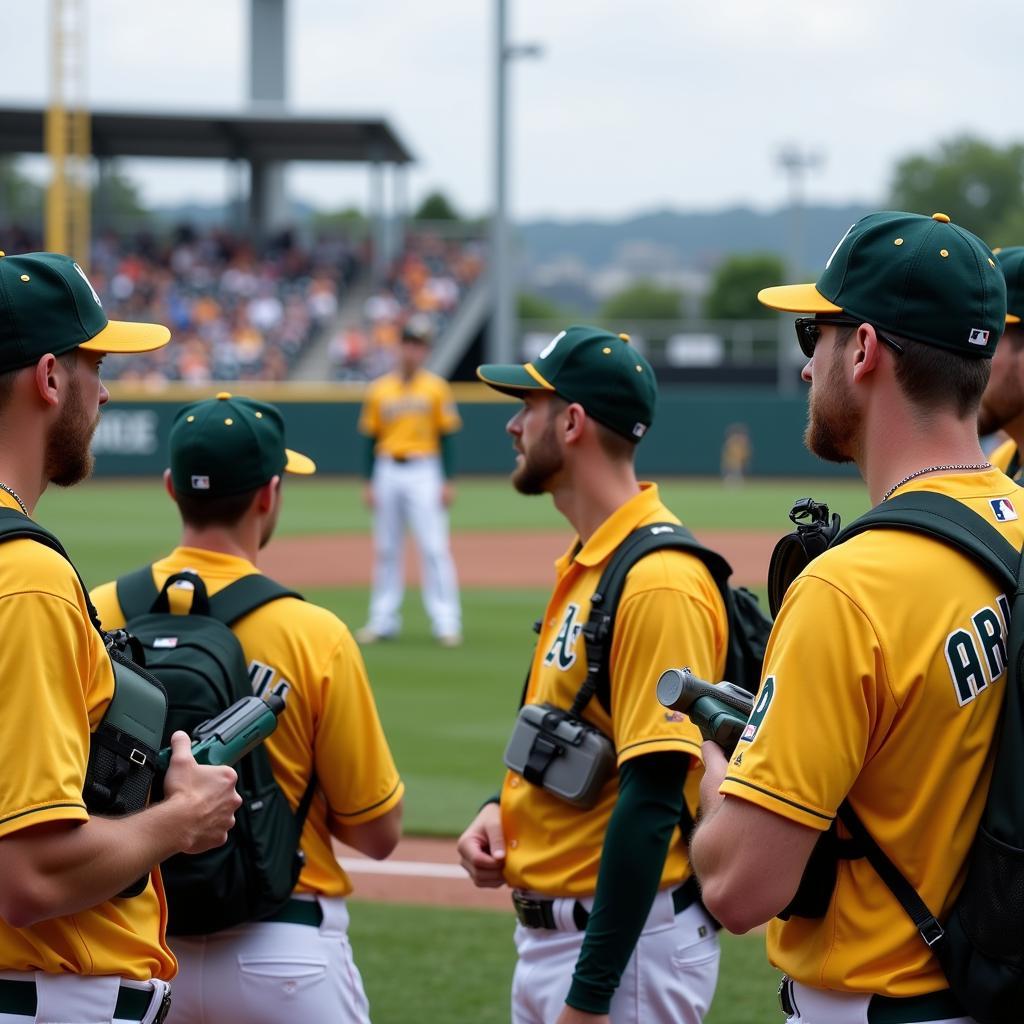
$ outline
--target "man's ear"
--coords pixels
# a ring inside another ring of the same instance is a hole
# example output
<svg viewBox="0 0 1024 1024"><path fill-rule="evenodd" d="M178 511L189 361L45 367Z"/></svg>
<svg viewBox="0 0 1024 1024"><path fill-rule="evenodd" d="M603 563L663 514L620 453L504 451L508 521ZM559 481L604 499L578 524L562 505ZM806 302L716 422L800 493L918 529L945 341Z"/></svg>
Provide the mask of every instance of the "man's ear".
<svg viewBox="0 0 1024 1024"><path fill-rule="evenodd" d="M853 376L854 382L859 383L864 381L868 375L876 371L880 363L880 351L883 344L879 339L873 327L868 324L862 324L858 327L855 337L848 342L847 346L853 346L853 350L850 354L853 360Z"/></svg>
<svg viewBox="0 0 1024 1024"><path fill-rule="evenodd" d="M573 443L579 440L582 435L587 419L587 415L580 403L570 403L563 412L565 419L563 434L564 439L568 442Z"/></svg>
<svg viewBox="0 0 1024 1024"><path fill-rule="evenodd" d="M280 475L275 475L257 491L256 500L258 510L262 513L266 513L272 508L281 484L281 479Z"/></svg>
<svg viewBox="0 0 1024 1024"><path fill-rule="evenodd" d="M171 472L170 468L165 468L163 475L163 479L165 490L172 501L176 502L176 494L173 483Z"/></svg>
<svg viewBox="0 0 1024 1024"><path fill-rule="evenodd" d="M58 404L61 383L58 379L58 360L51 352L41 356L34 368L33 377L35 388L44 403L53 406Z"/></svg>

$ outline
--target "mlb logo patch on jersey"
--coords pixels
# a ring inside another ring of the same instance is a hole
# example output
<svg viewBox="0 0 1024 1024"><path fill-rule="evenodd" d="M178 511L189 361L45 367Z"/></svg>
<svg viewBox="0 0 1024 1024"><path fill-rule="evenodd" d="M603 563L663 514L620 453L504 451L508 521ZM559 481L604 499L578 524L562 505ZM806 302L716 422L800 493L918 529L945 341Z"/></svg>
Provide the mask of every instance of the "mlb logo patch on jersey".
<svg viewBox="0 0 1024 1024"><path fill-rule="evenodd" d="M153 648L175 648L178 644L178 637L175 636L171 637L157 637L153 639Z"/></svg>
<svg viewBox="0 0 1024 1024"><path fill-rule="evenodd" d="M996 521L1004 522L1013 521L1019 518L1018 514L1012 502L1006 498L1001 498L997 499L991 499L989 503Z"/></svg>

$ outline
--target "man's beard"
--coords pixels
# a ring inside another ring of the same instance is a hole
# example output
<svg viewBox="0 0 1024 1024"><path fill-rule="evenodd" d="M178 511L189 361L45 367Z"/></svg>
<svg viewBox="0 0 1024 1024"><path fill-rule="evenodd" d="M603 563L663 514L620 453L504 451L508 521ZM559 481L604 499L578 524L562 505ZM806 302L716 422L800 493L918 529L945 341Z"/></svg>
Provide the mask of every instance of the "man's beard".
<svg viewBox="0 0 1024 1024"><path fill-rule="evenodd" d="M99 414L91 422L83 404L80 385L77 377L70 377L67 398L56 421L51 428L46 442L45 461L46 477L48 481L62 487L71 486L87 478L92 472L94 460L91 450L91 442L99 421Z"/></svg>
<svg viewBox="0 0 1024 1024"><path fill-rule="evenodd" d="M525 495L535 495L545 493L548 482L553 475L561 470L564 460L557 442L553 417L549 422L544 433L532 447L529 453L523 452L523 461L512 473L511 480L516 490Z"/></svg>
<svg viewBox="0 0 1024 1024"><path fill-rule="evenodd" d="M823 386L812 386L808 410L808 422L804 437L805 446L814 454L825 461L840 463L848 463L854 460L849 448L858 428L859 418L844 378L841 350L833 350L833 358L826 372Z"/></svg>

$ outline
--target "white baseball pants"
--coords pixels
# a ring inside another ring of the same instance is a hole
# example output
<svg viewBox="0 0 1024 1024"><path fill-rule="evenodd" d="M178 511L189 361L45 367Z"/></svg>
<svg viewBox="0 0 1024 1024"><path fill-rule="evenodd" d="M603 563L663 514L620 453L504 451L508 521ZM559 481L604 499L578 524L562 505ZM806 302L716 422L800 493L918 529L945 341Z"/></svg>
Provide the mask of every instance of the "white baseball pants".
<svg viewBox="0 0 1024 1024"><path fill-rule="evenodd" d="M718 938L712 922L703 907L696 903L675 915L669 890L659 892L611 1003L610 1014L612 1024L700 1024L711 1003L717 981L720 953ZM553 909L555 918L565 930L531 929L518 924L514 935L519 957L513 976L511 1018L513 1024L554 1024L564 1007L584 936L573 924L572 909L575 899L558 899ZM589 911L594 900L579 900Z"/></svg>
<svg viewBox="0 0 1024 1024"><path fill-rule="evenodd" d="M168 984L162 981L136 982L114 976L86 976L70 974L49 974L42 972L25 972L3 971L0 975L0 987L6 982L19 983L19 989L26 983L35 987L36 1013L0 1012L0 1024L103 1024L128 1024L135 1022L150 1024L157 1019ZM130 993L134 998L136 991L144 994L141 1011L127 1016L113 1016L122 990L135 990Z"/></svg>
<svg viewBox="0 0 1024 1024"><path fill-rule="evenodd" d="M401 626L400 609L404 592L404 543L406 528L411 529L420 553L422 599L435 636L456 636L461 634L461 612L455 566L450 552L448 514L441 501L443 479L439 457L419 458L400 463L386 456L378 456L375 461L372 485L375 504L373 535L375 559L368 628L382 636L398 634Z"/></svg>
<svg viewBox="0 0 1024 1024"><path fill-rule="evenodd" d="M280 1024L287 1022L334 1022L338 1024L369 1024L369 1006L347 936L349 916L344 898L318 897L325 918L320 926L272 922L256 922L203 937L170 937L171 945L179 963L179 973L174 980L170 1024Z"/></svg>
<svg viewBox="0 0 1024 1024"><path fill-rule="evenodd" d="M860 995L812 988L797 982L788 981L794 1012L787 1020L788 1024L870 1024L871 1018L869 1007L872 997L868 995ZM927 1018L927 1024L977 1024L973 1018L964 1017ZM923 1019L914 1014L914 1018L925 1023Z"/></svg>

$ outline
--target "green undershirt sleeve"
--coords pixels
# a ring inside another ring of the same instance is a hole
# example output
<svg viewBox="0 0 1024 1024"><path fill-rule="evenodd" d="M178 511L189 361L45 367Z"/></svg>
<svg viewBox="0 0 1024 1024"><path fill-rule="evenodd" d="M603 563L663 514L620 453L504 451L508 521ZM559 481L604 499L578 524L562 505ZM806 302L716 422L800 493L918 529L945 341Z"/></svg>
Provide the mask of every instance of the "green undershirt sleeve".
<svg viewBox="0 0 1024 1024"><path fill-rule="evenodd" d="M364 437L364 443L362 463L363 474L364 478L368 480L372 478L375 461L375 455L376 437Z"/></svg>
<svg viewBox="0 0 1024 1024"><path fill-rule="evenodd" d="M445 479L451 479L454 472L454 434L449 433L440 436L440 452L442 468Z"/></svg>
<svg viewBox="0 0 1024 1024"><path fill-rule="evenodd" d="M566 1002L576 1009L593 1014L607 1014L613 995L642 930L656 895L673 831L680 820L685 779L690 762L689 754L662 752L634 758L620 767L619 792L603 845L594 903Z"/></svg>

